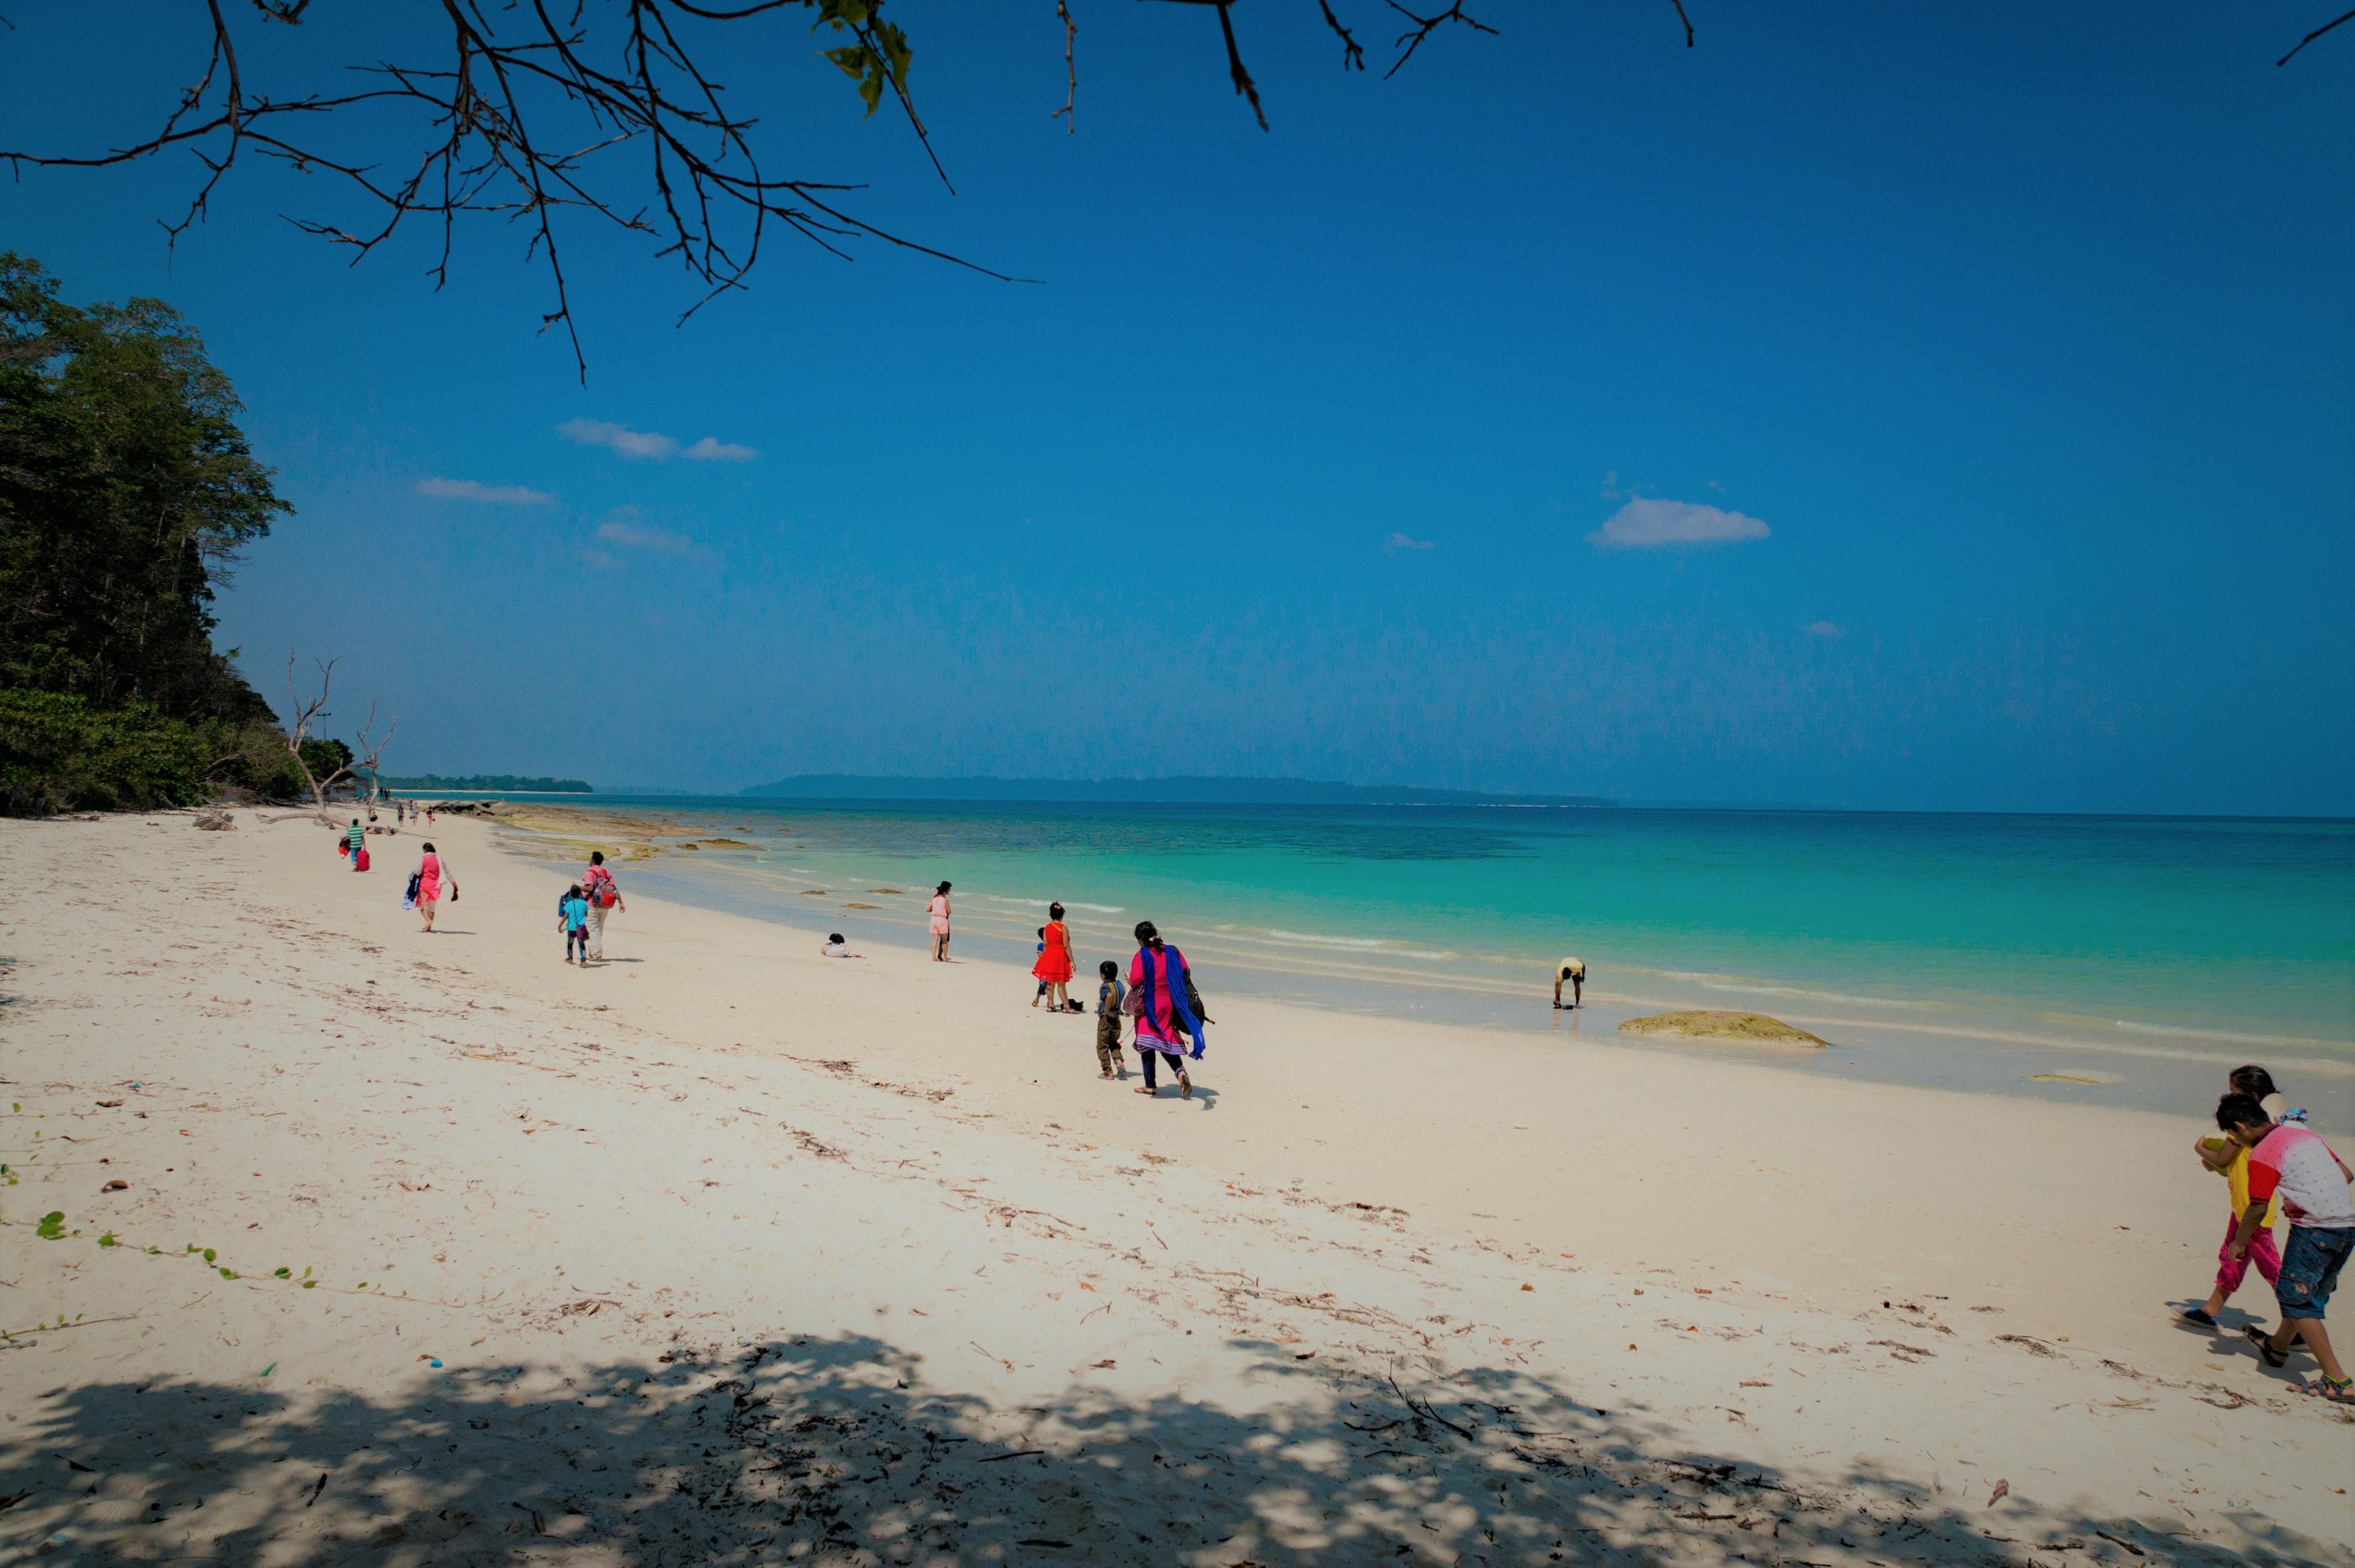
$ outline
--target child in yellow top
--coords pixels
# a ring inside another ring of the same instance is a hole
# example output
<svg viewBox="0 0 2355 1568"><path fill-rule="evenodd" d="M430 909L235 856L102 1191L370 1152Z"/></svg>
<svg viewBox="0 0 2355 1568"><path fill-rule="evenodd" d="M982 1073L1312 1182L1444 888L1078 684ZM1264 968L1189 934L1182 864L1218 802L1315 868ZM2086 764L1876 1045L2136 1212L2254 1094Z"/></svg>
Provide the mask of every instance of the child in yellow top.
<svg viewBox="0 0 2355 1568"><path fill-rule="evenodd" d="M2219 1254L2219 1267L2212 1290L2200 1307L2180 1309L2179 1316L2185 1321L2204 1328L2217 1328L2217 1315L2243 1281L2249 1265L2253 1261L2268 1285L2274 1283L2279 1274L2280 1259L2273 1232L2279 1214L2277 1197L2243 1254L2234 1257L2232 1244L2239 1221L2232 1221ZM2249 1204L2248 1149L2229 1138L2210 1136L2195 1140L2194 1151L2205 1168L2227 1179L2233 1215L2244 1213ZM2234 1071L2230 1079L2232 1091L2263 1096L2276 1093L2269 1075L2262 1068L2245 1067Z"/></svg>

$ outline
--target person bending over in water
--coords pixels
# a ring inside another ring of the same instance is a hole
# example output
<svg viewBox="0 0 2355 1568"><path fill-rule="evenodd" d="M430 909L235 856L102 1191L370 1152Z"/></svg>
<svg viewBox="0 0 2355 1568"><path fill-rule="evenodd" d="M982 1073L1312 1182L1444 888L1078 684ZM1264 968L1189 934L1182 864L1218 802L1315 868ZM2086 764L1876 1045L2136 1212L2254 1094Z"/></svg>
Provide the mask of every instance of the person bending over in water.
<svg viewBox="0 0 2355 1568"><path fill-rule="evenodd" d="M1574 956L1566 956L1559 961L1553 989L1553 1006L1558 1009L1562 1008L1562 991L1565 981L1571 986L1572 999L1570 1007L1576 1009L1581 1004L1585 967L1583 960Z"/></svg>

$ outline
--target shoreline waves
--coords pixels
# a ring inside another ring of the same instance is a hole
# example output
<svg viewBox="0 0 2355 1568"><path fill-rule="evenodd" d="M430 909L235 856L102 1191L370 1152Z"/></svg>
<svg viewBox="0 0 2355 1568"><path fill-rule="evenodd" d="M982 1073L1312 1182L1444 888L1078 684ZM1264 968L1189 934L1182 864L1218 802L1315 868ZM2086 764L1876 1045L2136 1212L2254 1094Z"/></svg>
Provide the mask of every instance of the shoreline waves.
<svg viewBox="0 0 2355 1568"><path fill-rule="evenodd" d="M1229 988L1363 1014L1406 1013L1493 1029L1552 1032L1546 965L1562 950L1589 961L1588 1003L1599 1025L1646 1010L1746 1003L1826 1035L1835 1048L1796 1069L1911 1083L2178 1111L2200 1104L2226 1068L2257 1056L2310 1082L2309 1106L2337 1124L2355 1120L2355 824L2083 819L2078 838L2057 818L1849 821L1834 814L1579 812L1572 828L1510 838L1432 806L1397 812L1043 807L1013 816L1004 807L666 799L595 807L645 853L634 872L683 901L791 923L814 893L956 880L959 942L1023 962L1050 896L1068 905L1082 952L1125 959L1125 924L1149 914ZM894 940L924 925L920 899L904 908L842 908L833 918L864 941ZM755 837L734 852L671 853L665 840L704 837L719 824ZM517 825L580 845L558 809L532 804ZM2105 950L2061 927L2056 880ZM2223 929L2262 904L2257 935ZM1549 896L1583 912L1574 918L1545 914ZM1791 899L1760 893L1787 880L1804 885ZM2073 1056L2108 1061L2097 1084ZM1636 906L1638 919L1614 920L1614 899ZM1747 940L1739 923L1754 916L1765 934ZM2172 1015L2147 1004L2180 997Z"/></svg>

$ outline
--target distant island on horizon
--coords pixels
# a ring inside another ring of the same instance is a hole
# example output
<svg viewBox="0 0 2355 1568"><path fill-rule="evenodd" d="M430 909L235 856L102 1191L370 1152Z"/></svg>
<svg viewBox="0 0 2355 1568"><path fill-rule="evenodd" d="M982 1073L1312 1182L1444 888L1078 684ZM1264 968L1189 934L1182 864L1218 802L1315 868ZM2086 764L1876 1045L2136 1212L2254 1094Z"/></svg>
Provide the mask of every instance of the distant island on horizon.
<svg viewBox="0 0 2355 1568"><path fill-rule="evenodd" d="M435 790L471 793L511 792L523 793L594 794L591 784L581 780L501 774L452 775L427 774L404 777L382 776L379 782L389 788Z"/></svg>
<svg viewBox="0 0 2355 1568"><path fill-rule="evenodd" d="M1605 797L1575 795L1529 795L1399 786L1366 786L1290 778L1178 776L1092 780L987 777L903 777L823 773L796 775L741 790L742 797L814 799L1116 803L1126 804L1509 805L1606 807L1618 804Z"/></svg>

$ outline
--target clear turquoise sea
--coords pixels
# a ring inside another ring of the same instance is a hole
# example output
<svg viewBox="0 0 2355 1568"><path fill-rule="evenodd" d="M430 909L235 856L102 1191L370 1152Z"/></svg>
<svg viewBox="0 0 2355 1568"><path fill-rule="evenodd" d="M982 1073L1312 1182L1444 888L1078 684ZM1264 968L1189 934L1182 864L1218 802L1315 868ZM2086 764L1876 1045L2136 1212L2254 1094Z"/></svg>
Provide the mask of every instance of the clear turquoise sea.
<svg viewBox="0 0 2355 1568"><path fill-rule="evenodd" d="M2337 821L1566 808L885 804L598 795L599 809L645 808L750 846L668 854L627 874L648 891L879 942L922 945L922 901L940 879L955 882L956 954L1027 960L1050 899L1069 905L1083 965L1129 953L1134 922L1150 917L1188 950L1210 993L1237 990L1618 1043L1617 1019L1666 1006L1746 1007L1805 1025L1835 1044L1795 1069L2196 1112L2211 1103L2226 1067L2263 1061L2323 1125L2355 1124L2355 824ZM1550 964L1569 952L1588 961L1590 1012L1564 1021L1550 1008Z"/></svg>

